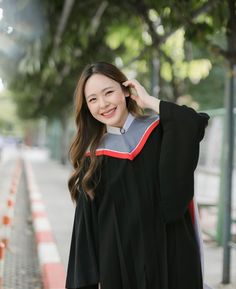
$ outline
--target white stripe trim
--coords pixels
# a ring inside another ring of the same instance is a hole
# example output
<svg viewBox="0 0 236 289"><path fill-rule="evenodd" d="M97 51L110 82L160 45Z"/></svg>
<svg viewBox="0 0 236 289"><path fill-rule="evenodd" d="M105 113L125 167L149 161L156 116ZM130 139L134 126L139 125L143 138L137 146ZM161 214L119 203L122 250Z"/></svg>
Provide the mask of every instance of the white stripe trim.
<svg viewBox="0 0 236 289"><path fill-rule="evenodd" d="M38 217L34 219L34 223L35 229L36 232L45 231L51 231L51 227L49 222L47 218L43 217Z"/></svg>
<svg viewBox="0 0 236 289"><path fill-rule="evenodd" d="M58 251L56 246L55 243L51 242L44 243L42 242L38 244L38 248L39 260L41 265L48 263L60 263L60 259Z"/></svg>
<svg viewBox="0 0 236 289"><path fill-rule="evenodd" d="M38 203L32 202L31 203L32 212L40 212L45 211L45 207L43 203L41 202L36 202Z"/></svg>
<svg viewBox="0 0 236 289"><path fill-rule="evenodd" d="M42 200L42 197L40 193L38 192L34 192L30 194L31 201L35 201Z"/></svg>

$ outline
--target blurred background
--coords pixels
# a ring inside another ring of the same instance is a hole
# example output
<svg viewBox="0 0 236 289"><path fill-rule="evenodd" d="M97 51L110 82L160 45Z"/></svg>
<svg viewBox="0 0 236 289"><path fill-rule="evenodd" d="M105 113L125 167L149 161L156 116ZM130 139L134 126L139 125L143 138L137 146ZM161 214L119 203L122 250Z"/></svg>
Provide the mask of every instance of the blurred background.
<svg viewBox="0 0 236 289"><path fill-rule="evenodd" d="M205 111L211 116L204 140L201 144L199 164L195 177L195 190L199 209L205 249L206 282L214 287L236 285L235 249L236 245L236 185L233 177L235 160L234 147L235 130L234 121L235 116L234 103L236 84L236 0L109 0L105 1L91 0L84 1L64 0L0 0L0 183L4 170L10 178L12 165L19 154L27 155L33 166L39 186L45 184L44 179L48 177L47 183L52 185L56 178L49 180L55 168L61 168L60 172L64 177L63 191L60 196L70 202L69 193L66 188L67 174L71 170L68 158L68 149L75 131L74 118L74 90L80 73L86 64L101 60L114 63L130 78L137 78L146 88L150 94L162 99L190 106L199 111ZM53 164L53 169L44 176L46 168L50 167L48 163ZM65 255L63 261L66 268L67 260L66 253L60 253ZM71 229L71 219L65 225ZM48 191L46 198L51 197ZM67 238L70 239L70 230Z"/></svg>

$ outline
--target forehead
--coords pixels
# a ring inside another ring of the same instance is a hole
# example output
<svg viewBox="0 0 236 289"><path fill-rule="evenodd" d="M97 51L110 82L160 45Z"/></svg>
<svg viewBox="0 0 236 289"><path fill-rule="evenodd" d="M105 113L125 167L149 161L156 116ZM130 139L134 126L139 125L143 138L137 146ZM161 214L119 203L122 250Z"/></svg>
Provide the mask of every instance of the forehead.
<svg viewBox="0 0 236 289"><path fill-rule="evenodd" d="M104 88L109 87L117 87L121 85L116 81L104 75L100 74L93 74L86 82L84 90L85 96L87 96L91 94L96 94L102 91Z"/></svg>

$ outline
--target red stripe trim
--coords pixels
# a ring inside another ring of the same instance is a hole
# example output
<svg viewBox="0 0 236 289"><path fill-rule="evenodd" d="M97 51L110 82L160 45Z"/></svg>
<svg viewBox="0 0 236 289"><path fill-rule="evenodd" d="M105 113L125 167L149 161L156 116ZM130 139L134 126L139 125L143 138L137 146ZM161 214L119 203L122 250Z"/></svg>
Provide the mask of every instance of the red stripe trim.
<svg viewBox="0 0 236 289"><path fill-rule="evenodd" d="M195 219L194 208L194 204L193 200L191 200L188 207L189 211L192 221L193 225L195 223Z"/></svg>
<svg viewBox="0 0 236 289"><path fill-rule="evenodd" d="M47 263L42 266L42 274L44 287L42 288L49 289L61 289L65 288L66 276L64 268L62 264L60 263Z"/></svg>
<svg viewBox="0 0 236 289"><path fill-rule="evenodd" d="M53 236L51 231L38 231L40 232L35 232L35 237L37 244L40 244L42 242L54 242Z"/></svg>
<svg viewBox="0 0 236 289"><path fill-rule="evenodd" d="M159 118L158 120L154 121L147 129L139 142L133 151L129 153L116 151L112 150L104 149L100 149L96 150L96 156L99 156L104 155L118 158L122 159L126 159L133 160L140 152L144 146L147 140L151 133L154 129L159 124L160 120ZM90 152L88 152L87 151L86 156L90 156Z"/></svg>
<svg viewBox="0 0 236 289"><path fill-rule="evenodd" d="M47 215L45 211L34 211L36 212L32 212L32 216L34 219L40 217L47 217Z"/></svg>

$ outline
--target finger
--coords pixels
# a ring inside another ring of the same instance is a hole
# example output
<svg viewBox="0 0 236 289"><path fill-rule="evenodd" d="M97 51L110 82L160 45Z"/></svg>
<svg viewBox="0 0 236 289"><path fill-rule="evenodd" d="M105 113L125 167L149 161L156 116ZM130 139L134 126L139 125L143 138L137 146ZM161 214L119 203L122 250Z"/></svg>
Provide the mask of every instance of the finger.
<svg viewBox="0 0 236 289"><path fill-rule="evenodd" d="M130 89L131 93L132 94L136 96L138 95L138 92L135 87L133 87Z"/></svg>
<svg viewBox="0 0 236 289"><path fill-rule="evenodd" d="M138 96L134 94L131 94L130 97L134 100L136 101L138 98Z"/></svg>
<svg viewBox="0 0 236 289"><path fill-rule="evenodd" d="M134 87L139 84L135 79L131 79L133 80L128 80L122 83L124 86L129 86Z"/></svg>
<svg viewBox="0 0 236 289"><path fill-rule="evenodd" d="M131 86L129 87L134 87L134 85L133 84L129 82L126 82L121 84L124 85L126 87Z"/></svg>

